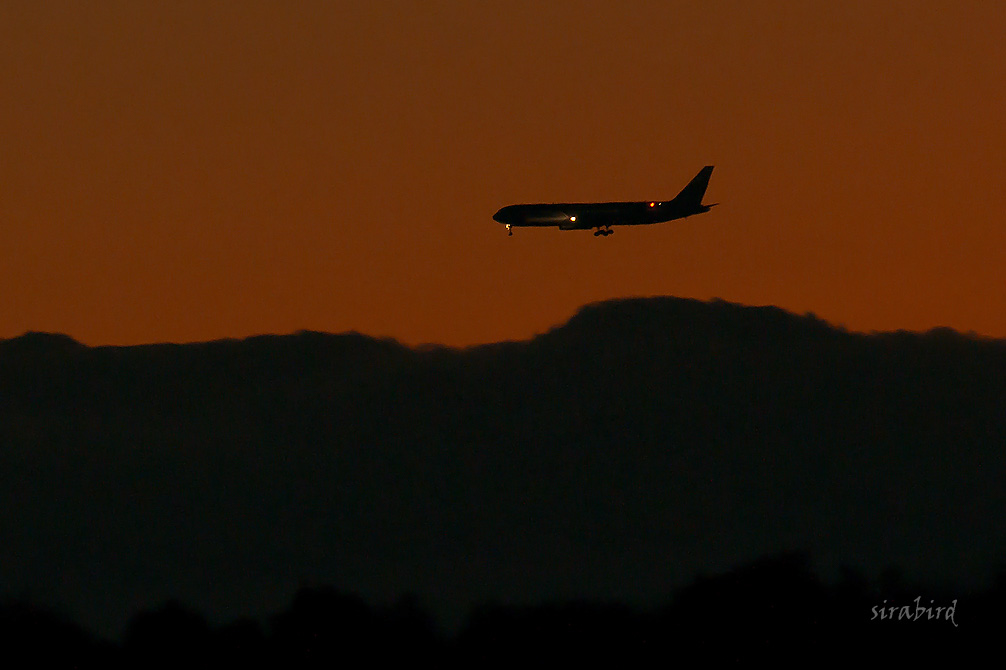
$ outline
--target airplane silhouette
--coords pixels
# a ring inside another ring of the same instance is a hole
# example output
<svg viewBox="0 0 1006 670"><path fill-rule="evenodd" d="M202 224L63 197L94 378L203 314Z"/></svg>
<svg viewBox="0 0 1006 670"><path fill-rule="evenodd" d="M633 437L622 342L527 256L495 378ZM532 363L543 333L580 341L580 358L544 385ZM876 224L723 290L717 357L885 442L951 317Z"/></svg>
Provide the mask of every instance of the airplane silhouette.
<svg viewBox="0 0 1006 670"><path fill-rule="evenodd" d="M705 166L672 200L663 201L585 203L521 204L505 206L492 215L494 220L504 224L510 236L514 227L546 227L557 226L561 230L573 230L597 228L593 236L606 236L612 234L611 225L643 225L665 222L707 212L718 203L703 205L702 201L714 166Z"/></svg>

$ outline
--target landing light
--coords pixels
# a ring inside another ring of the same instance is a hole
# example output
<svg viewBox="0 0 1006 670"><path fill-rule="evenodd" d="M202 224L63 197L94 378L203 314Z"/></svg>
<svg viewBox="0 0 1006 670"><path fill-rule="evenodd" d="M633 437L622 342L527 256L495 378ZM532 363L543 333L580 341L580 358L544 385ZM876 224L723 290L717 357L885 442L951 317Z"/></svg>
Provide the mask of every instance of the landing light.
<svg viewBox="0 0 1006 670"><path fill-rule="evenodd" d="M571 222L575 222L576 220L576 216L570 216L570 220Z"/></svg>

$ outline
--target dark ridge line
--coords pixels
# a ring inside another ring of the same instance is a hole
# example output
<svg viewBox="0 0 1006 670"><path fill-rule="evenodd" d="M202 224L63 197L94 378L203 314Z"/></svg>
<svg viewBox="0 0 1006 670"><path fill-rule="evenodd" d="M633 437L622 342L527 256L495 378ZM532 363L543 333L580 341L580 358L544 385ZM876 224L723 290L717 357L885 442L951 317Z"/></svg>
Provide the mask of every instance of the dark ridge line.
<svg viewBox="0 0 1006 670"><path fill-rule="evenodd" d="M807 327L834 335L873 339L902 338L918 338L967 341L989 344L1006 343L1006 338L983 335L972 330L965 332L939 325L922 331L908 329L855 331L821 318L811 311L801 314L773 305L748 305L715 298L708 301L670 296L640 296L609 299L586 304L580 307L565 321L524 339L512 339L458 346L435 343L405 344L393 337L371 335L352 330L335 333L306 329L301 329L288 333L267 333L189 342L156 342L127 345L87 345L64 333L43 331L28 331L12 338L0 338L0 354L6 349L25 347L44 347L48 351L172 349L186 347L229 346L244 344L251 345L280 340L319 340L378 343L389 347L422 354L464 353L503 347L530 345L543 338L553 337L584 325L595 325L600 321L630 310L648 309L659 315L684 308L707 316L719 314L729 320L741 317L766 317L774 321Z"/></svg>

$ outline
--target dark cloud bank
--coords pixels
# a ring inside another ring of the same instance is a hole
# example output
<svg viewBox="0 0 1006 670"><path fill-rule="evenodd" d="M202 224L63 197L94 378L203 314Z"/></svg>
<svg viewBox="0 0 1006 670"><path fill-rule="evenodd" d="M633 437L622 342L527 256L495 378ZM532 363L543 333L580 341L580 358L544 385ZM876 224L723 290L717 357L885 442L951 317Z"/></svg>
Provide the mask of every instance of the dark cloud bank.
<svg viewBox="0 0 1006 670"><path fill-rule="evenodd" d="M392 631L428 652L435 643L424 609L451 635L473 610L463 631L472 653L514 654L546 639L596 658L598 639L619 640L612 648L671 648L741 656L814 646L853 620L874 643L932 639L937 621L870 622L872 605L957 602L956 623L939 622L938 633L958 642L989 625L1006 602L993 600L1006 550L1006 343L952 332L854 334L776 309L659 298L615 301L586 307L566 324L532 340L464 349L413 349L355 334L302 333L195 344L88 348L64 336L31 333L0 343L0 589L9 599L0 618L14 640L59 634L94 651L94 639L44 612L52 610L109 639L122 638L145 650L178 626L204 642L212 624L253 617L213 632L216 649L285 649L305 630L348 630L356 643Z"/></svg>

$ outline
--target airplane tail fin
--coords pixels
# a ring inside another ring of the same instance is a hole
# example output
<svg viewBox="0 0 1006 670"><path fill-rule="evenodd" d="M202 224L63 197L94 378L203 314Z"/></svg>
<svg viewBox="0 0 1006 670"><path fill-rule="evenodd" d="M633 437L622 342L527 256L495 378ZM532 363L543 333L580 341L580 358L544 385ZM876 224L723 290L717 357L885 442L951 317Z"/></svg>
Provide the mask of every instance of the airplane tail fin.
<svg viewBox="0 0 1006 670"><path fill-rule="evenodd" d="M707 188L710 177L713 170L714 166L705 166L681 191L674 199L675 203L686 207L697 208L702 206L701 202Z"/></svg>

